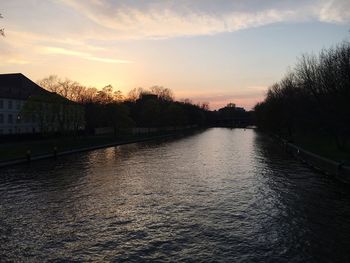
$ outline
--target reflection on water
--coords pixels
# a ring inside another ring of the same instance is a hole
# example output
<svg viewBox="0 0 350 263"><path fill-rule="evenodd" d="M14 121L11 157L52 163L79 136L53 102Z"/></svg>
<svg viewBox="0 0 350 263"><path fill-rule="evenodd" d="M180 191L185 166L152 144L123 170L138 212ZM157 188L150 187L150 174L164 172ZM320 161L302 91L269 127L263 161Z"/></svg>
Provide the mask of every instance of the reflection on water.
<svg viewBox="0 0 350 263"><path fill-rule="evenodd" d="M304 261L311 262L350 261L350 189L330 178L317 174L284 154L272 141L252 130L224 129L217 128L179 139L166 140L114 147L60 158L56 161L49 160L1 170L0 186L0 257L2 261L135 261L212 261L239 262L256 261L297 262Z"/></svg>

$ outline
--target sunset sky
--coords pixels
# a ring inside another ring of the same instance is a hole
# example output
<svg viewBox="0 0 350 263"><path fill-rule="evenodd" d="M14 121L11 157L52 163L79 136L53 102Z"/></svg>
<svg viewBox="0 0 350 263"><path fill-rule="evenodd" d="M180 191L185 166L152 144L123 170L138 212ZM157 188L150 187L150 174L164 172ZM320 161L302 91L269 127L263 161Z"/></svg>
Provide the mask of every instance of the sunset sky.
<svg viewBox="0 0 350 263"><path fill-rule="evenodd" d="M52 74L78 81L85 85L101 88L109 83L126 94L131 88L159 85L173 90L177 99L189 98L195 101L209 101L212 110L232 102L249 109L257 102L262 99L268 86L281 78L286 71L297 62L297 57L304 53L316 53L320 50L350 38L350 0L325 1L321 0L290 1L270 0L263 1L255 0L153 0L147 1L125 0L0 0L0 12L4 18L0 20L0 28L5 28L6 37L0 39L0 73L21 72L35 81Z"/></svg>

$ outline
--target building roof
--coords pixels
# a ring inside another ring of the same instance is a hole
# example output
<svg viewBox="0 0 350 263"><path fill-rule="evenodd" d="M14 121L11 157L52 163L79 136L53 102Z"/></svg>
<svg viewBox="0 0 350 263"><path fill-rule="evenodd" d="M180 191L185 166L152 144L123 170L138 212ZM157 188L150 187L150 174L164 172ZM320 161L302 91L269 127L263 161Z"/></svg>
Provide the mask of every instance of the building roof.
<svg viewBox="0 0 350 263"><path fill-rule="evenodd" d="M23 100L27 100L30 96L37 95L48 95L52 93L44 89L29 79L21 73L13 73L11 74L0 74L0 98L14 99Z"/></svg>

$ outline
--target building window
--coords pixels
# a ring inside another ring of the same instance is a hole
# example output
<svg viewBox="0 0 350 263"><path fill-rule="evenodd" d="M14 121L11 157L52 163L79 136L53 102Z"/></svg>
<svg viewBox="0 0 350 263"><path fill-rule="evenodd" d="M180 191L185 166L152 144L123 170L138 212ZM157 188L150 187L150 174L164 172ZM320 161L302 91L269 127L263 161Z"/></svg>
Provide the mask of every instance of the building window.
<svg viewBox="0 0 350 263"><path fill-rule="evenodd" d="M21 101L17 101L16 104L16 108L19 109L21 108Z"/></svg>
<svg viewBox="0 0 350 263"><path fill-rule="evenodd" d="M4 104L3 100L0 100L0 109L3 109L4 105Z"/></svg>
<svg viewBox="0 0 350 263"><path fill-rule="evenodd" d="M9 114L8 117L8 123L13 123L13 118L12 114Z"/></svg>
<svg viewBox="0 0 350 263"><path fill-rule="evenodd" d="M12 109L12 104L13 106L12 100L8 100L8 109Z"/></svg>
<svg viewBox="0 0 350 263"><path fill-rule="evenodd" d="M2 114L0 114L0 123L3 123L4 121L4 115Z"/></svg>

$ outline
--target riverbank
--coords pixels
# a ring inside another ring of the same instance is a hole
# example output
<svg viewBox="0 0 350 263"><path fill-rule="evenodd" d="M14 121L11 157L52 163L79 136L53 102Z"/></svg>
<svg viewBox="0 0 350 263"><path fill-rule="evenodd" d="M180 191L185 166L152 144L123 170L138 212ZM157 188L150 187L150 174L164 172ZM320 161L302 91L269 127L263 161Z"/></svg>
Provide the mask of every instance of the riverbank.
<svg viewBox="0 0 350 263"><path fill-rule="evenodd" d="M343 150L343 151L339 149L334 138L330 136L323 134L324 135L316 134L295 134L293 137L293 143L299 146L308 151L316 153L324 157L335 161L342 162L350 166L350 152Z"/></svg>
<svg viewBox="0 0 350 263"><path fill-rule="evenodd" d="M11 143L2 144L0 148L0 167L2 167L50 158L56 158L60 156L81 152L127 144L149 141L157 139L168 138L194 131L194 129L188 129L184 130L180 130L166 133L155 133L135 135L125 135L116 137L111 135L99 136L63 137L31 141Z"/></svg>
<svg viewBox="0 0 350 263"><path fill-rule="evenodd" d="M306 149L302 145L298 145L294 143L289 142L279 136L273 135L273 138L277 139L280 144L284 149L287 152L293 156L314 169L319 171L325 174L333 176L338 179L346 183L350 183L350 165L342 160L336 160L328 158L319 154L317 154ZM337 156L337 154L331 154L331 156ZM323 149L325 148L319 147Z"/></svg>

